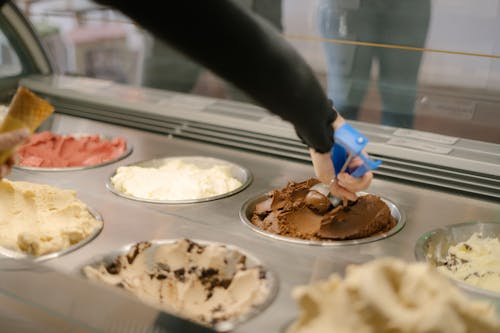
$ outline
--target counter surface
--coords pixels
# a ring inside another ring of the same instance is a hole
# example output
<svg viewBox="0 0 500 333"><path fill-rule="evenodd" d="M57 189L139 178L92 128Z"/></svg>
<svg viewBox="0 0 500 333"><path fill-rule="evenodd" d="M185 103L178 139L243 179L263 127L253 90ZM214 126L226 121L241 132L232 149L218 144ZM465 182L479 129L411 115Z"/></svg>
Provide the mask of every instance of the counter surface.
<svg viewBox="0 0 500 333"><path fill-rule="evenodd" d="M78 197L101 214L104 221L104 228L96 238L78 250L43 263L57 270L78 275L82 265L93 257L115 251L127 244L144 240L186 238L222 242L235 245L255 255L278 274L280 285L278 295L272 305L259 315L237 328L237 332L279 332L297 315L297 307L291 296L292 287L326 277L334 272L343 273L345 266L350 263L359 263L383 256L394 256L413 261L415 244L420 234L440 226L471 221L500 221L500 204L390 181L375 179L369 192L389 198L406 214L406 225L400 232L388 238L366 244L335 247L306 246L272 239L254 232L239 219L239 212L244 202L267 191L285 186L288 181L299 181L313 176L313 169L311 165L214 145L191 141L69 116L55 115L51 130L58 133L96 133L113 136L124 136L134 148L132 154L118 162L100 167L76 171L43 172L14 169L8 179L43 183L59 187L78 190ZM215 157L242 165L249 169L254 178L249 187L232 196L208 202L175 205L144 203L117 196L106 188L105 183L118 166L159 157L188 156L195 155Z"/></svg>

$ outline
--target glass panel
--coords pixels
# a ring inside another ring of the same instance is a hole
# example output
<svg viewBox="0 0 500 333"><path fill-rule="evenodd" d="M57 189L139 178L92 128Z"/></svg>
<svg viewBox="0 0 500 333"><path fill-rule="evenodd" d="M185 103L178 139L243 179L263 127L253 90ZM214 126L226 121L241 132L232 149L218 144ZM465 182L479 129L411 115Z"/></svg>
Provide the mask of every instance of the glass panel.
<svg viewBox="0 0 500 333"><path fill-rule="evenodd" d="M22 68L19 58L14 49L11 45L9 41L3 32L4 31L0 31L0 79L2 78L15 76L21 74Z"/></svg>
<svg viewBox="0 0 500 333"><path fill-rule="evenodd" d="M387 125L410 128L467 138L500 143L498 112L500 84L500 40L496 32L500 29L499 0L486 1L479 6L467 1L437 0L319 0L307 3L296 0L286 0L285 4L285 36L314 67L328 94L335 102L337 108L346 118Z"/></svg>
<svg viewBox="0 0 500 333"><path fill-rule="evenodd" d="M234 0L270 22L290 42L312 67L327 94L333 99L338 110L348 118L366 122L410 128L477 140L500 143L500 34L500 0L483 0L479 6L473 1L453 0ZM162 42L155 39L117 12L103 8L90 1L16 1L39 30L42 39L47 46L49 34L59 45L52 45L52 58L57 60L61 72L114 80L118 82L241 101L252 102L245 94L207 70L190 61Z"/></svg>

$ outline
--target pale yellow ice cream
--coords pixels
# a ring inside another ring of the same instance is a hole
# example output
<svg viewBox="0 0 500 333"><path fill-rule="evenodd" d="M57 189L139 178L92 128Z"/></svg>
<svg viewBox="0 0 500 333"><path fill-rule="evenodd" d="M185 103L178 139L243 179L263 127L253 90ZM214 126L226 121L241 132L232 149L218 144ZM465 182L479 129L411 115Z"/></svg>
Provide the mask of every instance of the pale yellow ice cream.
<svg viewBox="0 0 500 333"><path fill-rule="evenodd" d="M84 273L90 279L100 281L126 289L147 303L202 323L212 324L248 313L253 307L262 303L270 293L266 272L260 267L247 267L245 257L239 252L220 245L211 244L203 246L185 239L171 244L159 245L153 248L149 242L137 243L126 255L120 256L112 264L96 267L88 266L84 267Z"/></svg>
<svg viewBox="0 0 500 333"><path fill-rule="evenodd" d="M495 291L500 293L500 242L498 238L482 237L479 233L475 233L467 240L449 248L445 261L442 265L438 266L439 271L450 277L472 285L477 287Z"/></svg>
<svg viewBox="0 0 500 333"><path fill-rule="evenodd" d="M222 164L216 164L208 168L201 168L194 164L185 161L180 158L178 159L167 159L164 164L157 168L150 168L135 166L126 166L118 168L116 174L112 177L111 181L115 189L125 194L144 199L163 200L186 200L206 198L223 194L234 190L242 185L241 182L232 176L230 166Z"/></svg>
<svg viewBox="0 0 500 333"><path fill-rule="evenodd" d="M102 227L102 221L96 220L89 212L86 205L76 198L76 193L71 190L65 190L45 185L23 182L12 182L4 179L0 181L0 246L17 251L22 251L32 255L38 256L62 250L67 248L87 238L97 229Z"/></svg>
<svg viewBox="0 0 500 333"><path fill-rule="evenodd" d="M325 281L320 281L308 286L297 287L292 294L298 302L301 311L300 316L287 331L287 333L405 333L487 333L500 332L500 319L496 317L494 305L469 299L447 279L433 267L424 263L409 264L398 259L383 258L362 265L347 267L345 279L335 274Z"/></svg>

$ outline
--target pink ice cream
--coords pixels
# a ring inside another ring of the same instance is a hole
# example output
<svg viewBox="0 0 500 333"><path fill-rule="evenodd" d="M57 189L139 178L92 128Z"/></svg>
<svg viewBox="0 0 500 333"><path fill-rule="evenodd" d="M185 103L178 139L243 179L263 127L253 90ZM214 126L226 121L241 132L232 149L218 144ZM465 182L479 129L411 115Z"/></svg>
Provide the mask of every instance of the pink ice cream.
<svg viewBox="0 0 500 333"><path fill-rule="evenodd" d="M76 137L67 135L59 135L47 131L33 134L28 142L19 148L17 155L19 160L18 165L22 166L37 167L70 167L95 165L115 159L121 156L126 150L126 144L125 139L118 137L108 140L104 139L98 135L84 135Z"/></svg>

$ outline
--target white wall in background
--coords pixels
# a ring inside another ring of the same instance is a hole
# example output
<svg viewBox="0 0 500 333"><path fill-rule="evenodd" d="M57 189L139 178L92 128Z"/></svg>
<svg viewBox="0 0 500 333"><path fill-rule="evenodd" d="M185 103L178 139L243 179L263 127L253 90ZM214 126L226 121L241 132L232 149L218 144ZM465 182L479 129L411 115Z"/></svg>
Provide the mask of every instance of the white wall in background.
<svg viewBox="0 0 500 333"><path fill-rule="evenodd" d="M427 48L433 49L494 55L500 55L500 0L431 0L431 17L427 41ZM420 75L420 83L425 84L473 88L495 91L500 90L500 59L459 55L455 55L426 52L423 57ZM317 0L306 1L302 0L283 0L283 15L285 34L292 34L319 37L316 15ZM325 72L325 63L323 51L320 42L310 41L289 40L310 63L317 72Z"/></svg>

